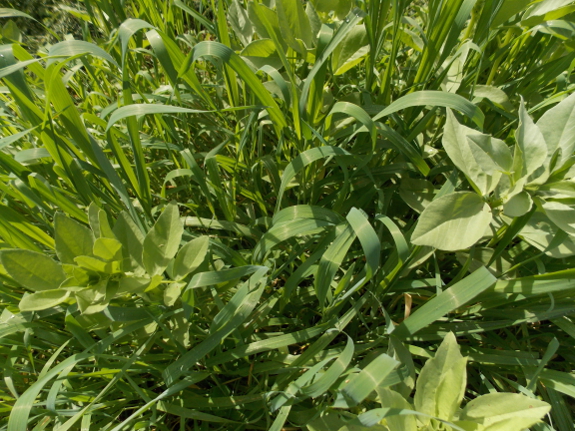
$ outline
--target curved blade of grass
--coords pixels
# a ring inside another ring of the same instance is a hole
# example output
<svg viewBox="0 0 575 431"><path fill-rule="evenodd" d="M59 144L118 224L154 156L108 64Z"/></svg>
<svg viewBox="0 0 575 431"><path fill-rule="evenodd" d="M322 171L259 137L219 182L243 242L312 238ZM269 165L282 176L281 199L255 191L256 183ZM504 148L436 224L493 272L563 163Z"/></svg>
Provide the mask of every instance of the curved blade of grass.
<svg viewBox="0 0 575 431"><path fill-rule="evenodd" d="M64 57L70 57L87 54L104 59L119 68L120 67L110 54L98 46L88 42L80 40L70 40L61 42L51 46L48 52L49 59L48 64L54 61L55 58Z"/></svg>
<svg viewBox="0 0 575 431"><path fill-rule="evenodd" d="M437 106L446 107L457 110L461 112L471 119L482 129L484 121L484 115L481 109L461 96L456 94L439 91L426 90L411 93L399 98L373 117L373 122L377 120L404 109L417 106Z"/></svg>
<svg viewBox="0 0 575 431"><path fill-rule="evenodd" d="M26 431L28 428L28 418L35 401L39 394L50 380L67 368L80 362L95 356L95 352L86 351L86 352L74 354L61 362L45 374L28 388L18 399L14 405L9 418L7 431ZM151 318L130 325L113 333L105 339L94 345L100 347L108 346L113 342L118 340L145 326L153 321Z"/></svg>
<svg viewBox="0 0 575 431"><path fill-rule="evenodd" d="M126 57L128 49L129 40L134 34L140 30L148 28L155 28L152 24L140 19L130 18L123 22L119 29L118 33L121 45L122 53L122 70L125 66Z"/></svg>
<svg viewBox="0 0 575 431"><path fill-rule="evenodd" d="M0 8L0 18L15 17L21 17L31 19L35 21L37 20L33 18L33 17L23 12L14 9L8 8Z"/></svg>
<svg viewBox="0 0 575 431"><path fill-rule="evenodd" d="M345 396L356 405L360 403L368 397L370 393L376 389L384 380L400 363L386 354L381 354L373 360L358 374L353 377L348 384L343 387L342 391Z"/></svg>
<svg viewBox="0 0 575 431"><path fill-rule="evenodd" d="M310 339L320 335L325 331L327 325L323 324L292 333L279 335L263 340L244 345L215 356L206 361L206 366L216 366L240 358L286 347L292 345L305 342Z"/></svg>
<svg viewBox="0 0 575 431"><path fill-rule="evenodd" d="M462 280L455 284L421 306L410 316L394 329L393 334L402 340L406 339L448 313L466 304L482 292L492 286L497 280L484 266L477 270Z"/></svg>
<svg viewBox="0 0 575 431"><path fill-rule="evenodd" d="M210 33L215 34L216 32L215 28L211 22L207 20L204 16L200 14L179 0L174 0L173 4L193 16L195 20L201 23Z"/></svg>
<svg viewBox="0 0 575 431"><path fill-rule="evenodd" d="M281 131L287 126L287 122L282 112L267 90L245 62L230 48L220 43L214 42L199 42L194 48L182 65L178 76L183 76L197 59L204 56L213 56L220 59L231 67L245 82L248 86L255 94L260 101L266 108L272 120L278 136L281 136Z"/></svg>
<svg viewBox="0 0 575 431"><path fill-rule="evenodd" d="M398 226L388 217L383 215L377 215L375 219L383 223L386 227L390 233L395 243L398 256L400 262L404 262L408 259L410 252L409 246L402 233Z"/></svg>
<svg viewBox="0 0 575 431"><path fill-rule="evenodd" d="M369 116L369 115L364 109L357 105L347 102L337 102L332 108L326 117L326 121L329 125L329 120L331 116L337 113L347 114L351 116L363 124L370 134L372 141L372 145L375 149L375 142L377 137L377 133L374 121Z"/></svg>
<svg viewBox="0 0 575 431"><path fill-rule="evenodd" d="M379 240L375 231L369 222L365 214L360 210L356 208L352 208L346 218L350 225L352 227L360 242L366 258L366 281L372 278L372 277L379 267L379 262L381 251L381 245Z"/></svg>
<svg viewBox="0 0 575 431"><path fill-rule="evenodd" d="M336 236L333 242L322 255L317 268L315 279L314 287L320 306L324 307L330 286L335 276L347 254L349 249L356 238L356 234L348 222L336 227Z"/></svg>
<svg viewBox="0 0 575 431"><path fill-rule="evenodd" d="M287 186L294 177L298 173L304 168L315 161L333 156L347 156L352 155L344 149L337 147L325 146L310 149L300 154L293 160L290 163L283 172L280 188L278 195L276 207L276 212L279 211L283 195Z"/></svg>
<svg viewBox="0 0 575 431"><path fill-rule="evenodd" d="M320 396L328 391L342 374L343 374L351 362L355 350L355 346L351 337L347 336L347 341L346 346L339 356L338 355L336 360L323 375L312 384L303 388L302 389L302 393L307 396L314 398Z"/></svg>
<svg viewBox="0 0 575 431"><path fill-rule="evenodd" d="M193 113L193 114L210 112L208 111L191 109L174 106L159 105L151 104L133 104L124 106L117 109L113 112L108 121L106 128L106 132L117 122L128 117L152 114L165 114L188 113Z"/></svg>
<svg viewBox="0 0 575 431"><path fill-rule="evenodd" d="M226 269L216 271L212 271L199 273L193 276L185 289L190 289L214 285L222 283L241 278L242 277L253 274L259 270L267 269L267 267L252 265L247 265L236 268Z"/></svg>
<svg viewBox="0 0 575 431"><path fill-rule="evenodd" d="M315 77L318 74L329 57L346 36L366 14L359 9L355 7L346 18L341 26L337 30L327 45L316 60L315 64L310 71L304 82L299 101L299 107L300 115L303 116L306 110L306 104L308 101L309 93Z"/></svg>
<svg viewBox="0 0 575 431"><path fill-rule="evenodd" d="M419 150L413 145L408 142L405 138L390 127L381 123L377 122L377 127L382 136L387 139L394 149L406 157L415 165L422 175L426 176L429 174L430 170L429 166L423 158Z"/></svg>
<svg viewBox="0 0 575 431"><path fill-rule="evenodd" d="M207 354L220 344L220 342L242 324L249 316L257 304L263 292L268 268L264 268L257 271L247 282L252 290L234 312L234 313L221 328L209 335L206 339L172 363L162 372L166 384L170 386Z"/></svg>
<svg viewBox="0 0 575 431"><path fill-rule="evenodd" d="M334 224L338 224L344 221L343 217L329 209L317 206L307 205L293 205L282 210L273 216L272 221L274 225L277 225L297 219L316 219L325 221Z"/></svg>
<svg viewBox="0 0 575 431"><path fill-rule="evenodd" d="M316 219L296 219L274 227L265 233L254 249L253 255L256 262L260 262L265 258L269 251L280 243L294 237L301 235L309 235L324 231L324 230L334 225L329 222Z"/></svg>

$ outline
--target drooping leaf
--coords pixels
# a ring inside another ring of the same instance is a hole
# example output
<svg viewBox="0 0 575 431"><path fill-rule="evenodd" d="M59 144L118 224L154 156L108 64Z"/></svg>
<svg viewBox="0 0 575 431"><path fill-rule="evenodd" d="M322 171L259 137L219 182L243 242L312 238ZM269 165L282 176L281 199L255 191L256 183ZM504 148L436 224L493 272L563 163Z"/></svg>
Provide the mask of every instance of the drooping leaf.
<svg viewBox="0 0 575 431"><path fill-rule="evenodd" d="M555 237L562 234L558 226L550 220L548 216L542 211L535 211L527 223L522 229L519 234L525 241L549 256L559 259L575 255L575 239L565 234L560 242L554 244Z"/></svg>

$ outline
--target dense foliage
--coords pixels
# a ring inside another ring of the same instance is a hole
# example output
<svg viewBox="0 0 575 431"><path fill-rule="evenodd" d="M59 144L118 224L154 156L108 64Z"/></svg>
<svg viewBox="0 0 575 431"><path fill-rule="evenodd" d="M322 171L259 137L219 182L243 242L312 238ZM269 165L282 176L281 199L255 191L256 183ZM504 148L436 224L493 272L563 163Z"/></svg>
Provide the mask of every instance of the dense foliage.
<svg viewBox="0 0 575 431"><path fill-rule="evenodd" d="M0 8L4 23L0 51L0 280L1 430L185 430L432 431L572 430L575 389L575 302L575 79L575 3L568 0L362 0L222 0L216 1L86 0L59 7L80 23L81 32L45 28L54 43L35 48L22 34L33 16L11 8Z"/></svg>

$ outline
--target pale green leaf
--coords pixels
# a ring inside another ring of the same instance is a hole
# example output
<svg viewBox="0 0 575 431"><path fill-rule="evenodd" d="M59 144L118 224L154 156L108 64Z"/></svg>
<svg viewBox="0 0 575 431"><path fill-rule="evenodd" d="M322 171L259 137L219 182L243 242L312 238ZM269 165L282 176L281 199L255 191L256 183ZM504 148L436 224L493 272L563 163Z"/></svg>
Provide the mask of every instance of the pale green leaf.
<svg viewBox="0 0 575 431"><path fill-rule="evenodd" d="M113 232L117 239L122 243L123 263L124 270L139 271L137 270L143 271L143 250L144 236L141 231L136 225L129 214L125 212L121 212L113 228Z"/></svg>
<svg viewBox="0 0 575 431"><path fill-rule="evenodd" d="M508 96L504 91L499 88L491 86L483 85L475 85L473 95L475 99L486 99L495 104L500 106L509 112L514 111L514 106L509 100Z"/></svg>
<svg viewBox="0 0 575 431"><path fill-rule="evenodd" d="M208 111L184 108L173 106L150 104L132 104L130 105L119 108L112 113L106 127L106 131L119 121L125 118L133 116L139 116L151 114L164 114L187 113L204 113Z"/></svg>
<svg viewBox="0 0 575 431"><path fill-rule="evenodd" d="M0 251L0 259L7 273L19 284L33 291L43 291L57 289L66 277L61 265L43 254L27 250L8 249Z"/></svg>
<svg viewBox="0 0 575 431"><path fill-rule="evenodd" d="M116 238L110 238L102 237L96 239L94 243L93 253L95 257L97 257L107 261L120 260L122 259L122 244Z"/></svg>
<svg viewBox="0 0 575 431"><path fill-rule="evenodd" d="M116 238L109 223L106 212L100 208L92 201L88 209L88 214L90 225L94 234L96 238L102 237L111 238Z"/></svg>
<svg viewBox="0 0 575 431"><path fill-rule="evenodd" d="M313 39L310 22L300 1L286 0L276 0L276 7L281 34L288 45L293 49L303 55L306 55L306 49L311 49L313 45Z"/></svg>
<svg viewBox="0 0 575 431"><path fill-rule="evenodd" d="M360 403L379 387L384 380L400 363L386 354L381 354L373 360L358 374L352 377L349 383L344 386L342 390L345 395L356 404Z"/></svg>
<svg viewBox="0 0 575 431"><path fill-rule="evenodd" d="M377 388L376 391L381 405L390 408L413 410L413 406L400 394L397 392L387 388ZM394 415L386 418L387 425L393 430L412 431L418 431L416 417L412 415Z"/></svg>
<svg viewBox="0 0 575 431"><path fill-rule="evenodd" d="M21 312L30 311L38 311L54 307L65 301L70 296L70 292L62 289L55 289L51 290L46 290L30 294L25 294L21 300L18 306Z"/></svg>
<svg viewBox="0 0 575 431"><path fill-rule="evenodd" d="M482 292L493 285L497 280L484 266L480 268L462 280L456 283L419 307L411 315L395 328L393 335L403 340L411 337L419 331L444 316L448 313L466 304Z"/></svg>
<svg viewBox="0 0 575 431"><path fill-rule="evenodd" d="M91 256L93 252L94 236L91 230L64 214L57 212L54 218L55 242L56 253L62 263L74 264L74 258L78 256Z"/></svg>
<svg viewBox="0 0 575 431"><path fill-rule="evenodd" d="M437 191L434 185L430 181L421 179L414 179L407 176L402 179L399 190L399 194L406 204L419 213L423 212L424 210L433 200Z"/></svg>
<svg viewBox="0 0 575 431"><path fill-rule="evenodd" d="M545 213L553 223L566 232L570 234L575 234L575 208L564 203L552 201L542 203Z"/></svg>
<svg viewBox="0 0 575 431"><path fill-rule="evenodd" d="M485 426L485 431L520 431L530 427L539 422L550 411L550 406L545 402L519 394L507 393L490 393L471 400L465 407L461 413L460 419L478 422Z"/></svg>
<svg viewBox="0 0 575 431"><path fill-rule="evenodd" d="M33 17L23 12L21 12L17 10L9 8L0 8L0 18L15 17L21 17L31 19L35 21L36 21Z"/></svg>
<svg viewBox="0 0 575 431"><path fill-rule="evenodd" d="M248 45L252 41L253 29L246 10L239 4L238 0L233 0L231 4L229 5L227 17L230 24L237 36L244 46Z"/></svg>
<svg viewBox="0 0 575 431"><path fill-rule="evenodd" d="M474 193L466 192L456 192L441 197L430 203L421 214L415 229L412 234L411 239L413 244L433 247L443 250L453 251L468 248L477 242L484 234L492 219L491 210L481 197Z"/></svg>
<svg viewBox="0 0 575 431"><path fill-rule="evenodd" d="M363 25L355 25L343 39L334 51L332 58L332 67L336 76L344 73L360 62L367 54L369 51L368 39L365 26Z"/></svg>
<svg viewBox="0 0 575 431"><path fill-rule="evenodd" d="M519 111L519 125L516 131L515 136L517 142L516 153L518 148L520 149L521 161L521 172L515 172L515 179L531 175L538 168L543 165L546 160L548 152L547 145L543 136L538 126L534 124L525 107L522 100Z"/></svg>
<svg viewBox="0 0 575 431"><path fill-rule="evenodd" d="M51 46L48 52L48 56L52 58L62 57L66 58L86 54L102 58L119 68L118 64L111 55L98 46L88 42L80 40L67 40ZM48 63L53 61L51 58Z"/></svg>
<svg viewBox="0 0 575 431"><path fill-rule="evenodd" d="M515 195L504 204L504 214L510 217L519 217L527 213L531 209L533 202L529 193L524 191Z"/></svg>
<svg viewBox="0 0 575 431"><path fill-rule="evenodd" d="M437 351L434 358L428 360L422 369L416 382L416 390L414 398L415 409L420 412L446 420L451 420L463 399L467 380L466 366L467 360L460 353L455 336L450 332L446 336Z"/></svg>
<svg viewBox="0 0 575 431"><path fill-rule="evenodd" d="M164 210L152 228L146 236L144 241L143 262L144 266L149 274L154 275L161 274L167 267L170 261L176 254L178 250L183 232L183 225L180 219L178 207L175 203L170 203Z"/></svg>
<svg viewBox="0 0 575 431"><path fill-rule="evenodd" d="M447 119L442 142L445 149L450 158L457 168L465 174L468 178L479 190L483 195L487 195L494 190L499 179L498 171L502 169L498 165L494 160L494 156L498 155L494 148L491 137L480 133L459 124L452 112L448 108L447 113ZM504 160L505 155L508 155L508 162L507 171L511 166L511 156L507 148L503 142L500 141L496 143L495 148L501 149L500 160Z"/></svg>
<svg viewBox="0 0 575 431"><path fill-rule="evenodd" d="M209 236L201 236L189 242L182 247L178 253L175 260L173 270L173 278L177 280L183 278L188 274L196 270L204 260L205 260L209 245Z"/></svg>
<svg viewBox="0 0 575 431"><path fill-rule="evenodd" d="M522 229L519 234L526 242L548 255L555 258L563 258L575 255L575 240L570 236L566 236L564 240L557 245L551 247L553 240L560 231L558 227L554 224L544 212L540 211L536 211L531 217L527 223Z"/></svg>
<svg viewBox="0 0 575 431"><path fill-rule="evenodd" d="M566 161L570 158L575 150L575 93L572 94L557 105L549 110L538 120L537 125L543 136L548 149L548 159L556 149L560 149L561 153L556 166L558 168L562 167Z"/></svg>
<svg viewBox="0 0 575 431"><path fill-rule="evenodd" d="M457 110L461 112L474 121L479 127L483 127L483 123L485 117L482 111L478 107L459 95L440 91L424 90L410 93L396 100L372 118L375 122L379 119L390 115L396 112L415 106L438 106L445 107Z"/></svg>

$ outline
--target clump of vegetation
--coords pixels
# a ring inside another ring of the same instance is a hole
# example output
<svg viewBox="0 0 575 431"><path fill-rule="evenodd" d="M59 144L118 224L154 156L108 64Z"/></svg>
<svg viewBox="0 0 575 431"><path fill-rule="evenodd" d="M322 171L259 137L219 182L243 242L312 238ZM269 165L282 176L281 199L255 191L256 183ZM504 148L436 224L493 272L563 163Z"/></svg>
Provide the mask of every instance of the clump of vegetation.
<svg viewBox="0 0 575 431"><path fill-rule="evenodd" d="M0 430L192 430L423 431L569 430L573 427L575 308L575 187L574 3L570 1L442 0L292 1L288 0L152 1L89 0L57 7L79 23L79 32L43 28L59 37L32 47L16 35L30 32L31 10L0 9L6 23L0 54L0 188L0 355L2 365Z"/></svg>

